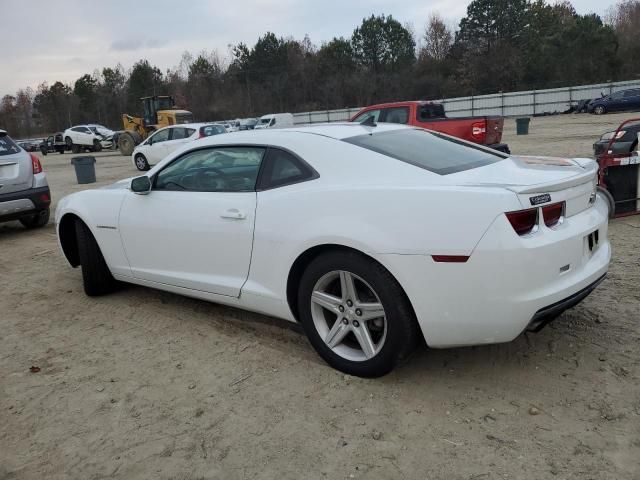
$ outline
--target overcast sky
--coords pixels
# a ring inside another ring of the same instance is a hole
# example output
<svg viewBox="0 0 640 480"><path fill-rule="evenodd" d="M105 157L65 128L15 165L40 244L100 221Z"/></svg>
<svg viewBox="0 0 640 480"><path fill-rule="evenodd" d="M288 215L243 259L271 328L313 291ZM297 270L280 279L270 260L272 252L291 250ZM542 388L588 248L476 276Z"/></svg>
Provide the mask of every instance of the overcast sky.
<svg viewBox="0 0 640 480"><path fill-rule="evenodd" d="M43 80L51 84L57 80L70 83L83 74L105 66L114 66L119 62L127 69L140 58L145 58L163 70L177 66L185 49L196 54L203 50L216 50L223 56L228 55L228 45L243 42L251 45L265 32L272 31L279 36L292 36L301 40L307 33L316 46L336 36L348 37L364 17L373 14L390 14L404 24L411 23L418 35L423 29L430 12L439 12L453 28L465 13L468 2L451 0L240 0L209 1L205 0L156 0L149 2L114 0L99 2L81 0L0 0L2 11L0 35L0 96L26 86L37 87ZM595 12L602 15L614 0L573 0L573 4L579 13Z"/></svg>

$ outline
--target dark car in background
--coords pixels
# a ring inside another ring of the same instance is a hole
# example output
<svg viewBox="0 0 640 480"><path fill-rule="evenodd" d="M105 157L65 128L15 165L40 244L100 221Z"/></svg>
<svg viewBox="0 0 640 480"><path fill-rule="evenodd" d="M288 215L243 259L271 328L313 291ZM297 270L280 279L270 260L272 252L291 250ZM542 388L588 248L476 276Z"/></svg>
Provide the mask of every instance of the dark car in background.
<svg viewBox="0 0 640 480"><path fill-rule="evenodd" d="M622 90L591 101L586 109L589 113L602 114L614 112L640 110L640 88L633 88L635 89Z"/></svg>
<svg viewBox="0 0 640 480"><path fill-rule="evenodd" d="M594 155L598 156L606 153L611 154L625 154L636 150L638 146L638 136L640 133L640 123L627 125L616 134L615 130L603 134L597 142L593 143ZM614 135L616 136L611 148L608 152L606 150L610 142Z"/></svg>
<svg viewBox="0 0 640 480"><path fill-rule="evenodd" d="M67 147L63 137L63 132L58 132L51 136L46 139L39 145L39 149L42 154L46 156L49 153L57 152L61 154L65 153Z"/></svg>

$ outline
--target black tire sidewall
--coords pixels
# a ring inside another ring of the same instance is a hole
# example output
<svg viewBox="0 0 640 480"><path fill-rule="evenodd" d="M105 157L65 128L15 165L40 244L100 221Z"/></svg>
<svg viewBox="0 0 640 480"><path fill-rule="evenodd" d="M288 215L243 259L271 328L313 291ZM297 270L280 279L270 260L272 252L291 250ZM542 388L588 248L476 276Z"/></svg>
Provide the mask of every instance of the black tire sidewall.
<svg viewBox="0 0 640 480"><path fill-rule="evenodd" d="M337 252L339 253L321 255L311 262L302 276L299 287L298 308L302 325L309 340L320 356L331 366L346 373L363 377L378 377L390 372L398 363L409 355L416 342L416 324L413 312L405 295L400 286L390 273L374 261L362 255L348 252ZM310 298L316 282L327 273L336 270L343 270L351 272L366 281L374 290L382 302L387 319L387 335L381 351L371 359L359 362L344 359L329 348L316 330L311 313Z"/></svg>

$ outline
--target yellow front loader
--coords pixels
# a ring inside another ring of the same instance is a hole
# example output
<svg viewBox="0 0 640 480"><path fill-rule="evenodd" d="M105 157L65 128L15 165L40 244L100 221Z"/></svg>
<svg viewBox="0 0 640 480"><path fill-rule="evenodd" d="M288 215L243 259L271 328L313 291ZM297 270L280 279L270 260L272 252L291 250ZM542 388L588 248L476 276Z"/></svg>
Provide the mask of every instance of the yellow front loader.
<svg viewBox="0 0 640 480"><path fill-rule="evenodd" d="M143 141L151 134L155 131L161 128L172 125L189 123L193 122L193 114L189 111L178 109L175 105L173 98L170 96L154 96L141 99L143 103L143 117L136 117L126 114L122 115L124 131L119 133L117 142L121 155L130 156L137 145Z"/></svg>

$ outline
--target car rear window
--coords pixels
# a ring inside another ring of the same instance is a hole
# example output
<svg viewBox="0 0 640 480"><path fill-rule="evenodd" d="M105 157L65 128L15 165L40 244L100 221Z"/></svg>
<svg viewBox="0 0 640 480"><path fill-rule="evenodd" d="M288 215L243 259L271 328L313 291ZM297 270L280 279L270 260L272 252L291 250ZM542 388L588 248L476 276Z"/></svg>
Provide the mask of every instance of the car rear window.
<svg viewBox="0 0 640 480"><path fill-rule="evenodd" d="M226 133L226 129L221 125L208 125L200 128L200 132L201 136L206 137L224 133Z"/></svg>
<svg viewBox="0 0 640 480"><path fill-rule="evenodd" d="M18 147L8 135L4 134L0 134L0 156L9 155L17 153L20 151L20 147Z"/></svg>
<svg viewBox="0 0 640 480"><path fill-rule="evenodd" d="M508 156L499 152L486 149L455 138L438 133L419 129L401 129L386 132L361 135L344 139L345 142L391 157L441 175L446 175L484 166L498 162Z"/></svg>

